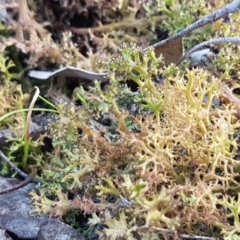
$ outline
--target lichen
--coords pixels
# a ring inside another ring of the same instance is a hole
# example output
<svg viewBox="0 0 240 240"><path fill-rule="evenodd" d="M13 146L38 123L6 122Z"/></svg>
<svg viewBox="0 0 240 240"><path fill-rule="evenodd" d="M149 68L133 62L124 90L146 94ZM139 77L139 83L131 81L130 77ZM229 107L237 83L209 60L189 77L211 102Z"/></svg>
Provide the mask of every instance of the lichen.
<svg viewBox="0 0 240 240"><path fill-rule="evenodd" d="M171 64L165 67L164 56L156 57L153 47L143 51L141 45L145 48L152 41L156 40L159 21L170 34L175 33L200 17L212 11L213 4L208 1L146 1L142 5L135 2L123 1L117 5L110 1L90 1L84 6L78 1L74 1L65 9L68 14L61 16L60 27L67 27L63 23L70 14L94 16L91 12L99 13L100 24L96 21L92 24L70 27L72 34L53 29L59 23L51 8L47 12L45 5L44 10L49 22L52 15L52 26L48 26L54 33L52 37L45 30L38 7L35 3L31 8L37 8L40 24L33 19L25 1L19 1L24 4L19 10L23 24L18 24L10 30L18 31L16 36L4 36L0 46L3 51L11 46L29 55L25 62L28 67L37 66L42 69L48 68L51 62L54 66L69 65L99 71L109 71L109 83L103 86L98 82L86 89L81 86L76 87L69 101L58 101L56 121L51 123L48 137L52 140L53 151L49 153L39 154L40 142L36 142L36 149L29 154L27 170L42 181L37 191L31 191L34 206L33 214L47 213L60 219L73 211L80 211L91 216L87 222L91 227L102 223L106 228L96 231L101 239L149 239L149 235L154 239L181 238L181 234L224 237L226 239L234 239L239 233L239 174L240 164L237 158L239 147L238 138L239 126L239 101L233 92L239 91L239 47L226 45L219 49L219 53L214 61L201 68L190 68L186 61L178 66ZM14 65L4 54L0 59L0 70L3 74L0 92L1 100L1 115L18 108L20 103L29 98L28 94L24 95L18 84L12 81L14 77L9 69ZM220 20L184 39L185 47L189 48L198 42L207 39L221 37L228 37L239 32L239 13L234 13L230 24ZM1 127L6 125L14 127L15 122L18 128L24 121L24 116L15 115L6 122L1 121ZM13 159L26 142L21 139L10 146L8 154ZM54 6L60 11L64 8L58 0ZM54 100L60 100L61 88ZM219 8L225 1L216 1ZM138 26L136 32L128 29ZM199 9L198 15L194 15L195 9ZM73 199L69 199L69 194L74 195ZM180 12L179 19L175 16ZM16 159L15 164L21 165ZM24 12L27 18L23 20ZM29 29L26 20L29 20Z"/></svg>
<svg viewBox="0 0 240 240"><path fill-rule="evenodd" d="M213 103L221 97L221 80L215 77L207 70L197 68L183 72L180 68L171 65L158 70L158 64L162 62L161 58L155 58L152 48L143 53L135 46L123 48L120 57L109 60L106 64L111 71L110 82L106 89L102 90L97 83L88 92L76 91L86 103L77 109L63 107L58 120L52 127L52 139L64 139L63 145L59 150L63 156L60 164L56 164L56 155L46 169L55 173L52 181L57 182L68 190L85 196L89 204L83 205L85 200L78 196L74 201L67 200L61 201L62 192L54 192L60 200L51 208L50 213L61 217L66 212L78 207L85 212L93 214L93 219L88 222L96 224L101 221L95 217L101 212L101 220L108 227L99 234L111 239L134 238L136 231L143 237L153 232L165 235L164 228L181 233L196 234L196 227L203 224L208 228L215 227L218 234L222 233L226 237L238 231L238 219L234 217L232 226L227 219L231 218L229 212L236 204L234 198L235 194L233 189L238 186L238 171L240 163L234 159L238 149L237 140L231 134L239 129L239 124L234 115L235 109L228 104L217 106ZM110 131L111 126L103 126L98 128L90 123L95 120L109 111L113 120L115 129ZM139 110L137 114L132 114L118 103L118 99L128 95L138 106ZM112 194L118 199L122 196L132 204L129 208L116 202L114 207L103 199ZM125 83L123 79L130 79L138 85L139 89L138 93L134 95ZM166 76L163 84L154 83L153 79L158 73ZM102 199L100 203L90 203L92 199L98 196ZM41 196L36 202L42 211L46 211L45 206L40 204ZM47 187L40 191L46 191L50 189L51 183L49 177ZM198 234L203 235L203 231L199 229ZM229 195L230 201L226 197L226 191ZM131 128L127 123L131 119ZM118 205L118 211L113 211ZM55 147L59 146L55 140ZM37 194L32 193L35 199Z"/></svg>

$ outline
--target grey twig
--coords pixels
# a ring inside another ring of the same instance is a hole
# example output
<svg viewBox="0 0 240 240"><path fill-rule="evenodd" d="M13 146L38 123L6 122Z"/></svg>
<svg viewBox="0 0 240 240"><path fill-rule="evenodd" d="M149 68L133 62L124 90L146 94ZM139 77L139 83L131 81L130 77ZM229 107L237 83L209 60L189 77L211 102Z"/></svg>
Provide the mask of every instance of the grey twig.
<svg viewBox="0 0 240 240"><path fill-rule="evenodd" d="M2 159L13 169L22 177L25 179L25 180L21 182L21 183L14 186L10 188L8 188L2 191L0 191L0 195L4 193L10 192L14 190L18 189L26 185L31 182L40 182L39 180L28 175L21 170L12 163L4 154L0 149L0 158Z"/></svg>
<svg viewBox="0 0 240 240"><path fill-rule="evenodd" d="M0 158L1 158L13 169L22 177L24 178L24 179L28 177L28 175L22 171L11 162L4 154L0 149Z"/></svg>
<svg viewBox="0 0 240 240"><path fill-rule="evenodd" d="M236 44L240 44L240 37L224 37L226 38L221 38L213 39L203 42L195 46L184 54L178 61L176 64L177 65L178 65L187 58L190 57L190 56L193 52L198 51L198 50L211 44L227 43Z"/></svg>
<svg viewBox="0 0 240 240"><path fill-rule="evenodd" d="M171 41L176 39L181 38L188 34L194 30L206 25L210 23L212 23L221 18L222 18L226 17L229 13L233 13L239 10L240 8L240 0L235 0L231 3L227 4L221 8L206 16L200 19L192 24L173 36L154 44L151 46L149 47L153 47L155 48ZM147 50L148 48L144 49Z"/></svg>
<svg viewBox="0 0 240 240"><path fill-rule="evenodd" d="M5 193L11 192L25 186L26 185L31 182L35 182L36 183L41 182L35 178L33 178L29 176L27 178L18 184L14 185L13 187L7 188L1 191L0 190L0 195L4 194Z"/></svg>

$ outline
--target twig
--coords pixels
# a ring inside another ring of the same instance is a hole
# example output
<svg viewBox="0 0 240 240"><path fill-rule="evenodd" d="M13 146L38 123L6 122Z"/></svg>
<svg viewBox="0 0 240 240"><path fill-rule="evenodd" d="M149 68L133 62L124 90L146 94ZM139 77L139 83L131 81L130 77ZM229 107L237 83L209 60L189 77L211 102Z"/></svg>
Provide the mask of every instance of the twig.
<svg viewBox="0 0 240 240"><path fill-rule="evenodd" d="M24 179L28 177L28 175L21 170L12 163L4 154L0 149L0 158L1 158L13 169L22 177L24 178Z"/></svg>
<svg viewBox="0 0 240 240"><path fill-rule="evenodd" d="M236 44L240 44L240 38L238 37L224 37L226 38L221 38L213 39L203 42L195 46L184 54L178 61L176 64L177 65L178 65L184 60L189 57L190 57L191 54L196 51L203 48L203 47L207 46L211 44L228 43Z"/></svg>
<svg viewBox="0 0 240 240"><path fill-rule="evenodd" d="M231 3L227 4L221 8L206 16L200 19L192 24L173 36L154 44L151 46L150 47L154 47L155 48L176 39L181 38L188 34L194 30L199 28L210 23L212 23L218 19L226 17L229 13L233 13L239 10L240 8L240 0L235 0ZM147 50L149 47L144 49Z"/></svg>
<svg viewBox="0 0 240 240"><path fill-rule="evenodd" d="M10 188L8 188L2 191L0 191L0 195L4 193L12 191L24 186L31 182L39 182L41 181L28 175L21 170L12 163L4 154L0 149L0 158L1 158L13 169L22 177L25 179L24 181L19 184L16 185Z"/></svg>
<svg viewBox="0 0 240 240"><path fill-rule="evenodd" d="M13 186L14 187L7 188L1 191L0 190L0 195L4 194L5 193L11 192L25 186L26 185L31 182L35 182L36 183L40 182L40 181L36 179L31 177L27 177L25 180L20 183Z"/></svg>
<svg viewBox="0 0 240 240"><path fill-rule="evenodd" d="M90 28L79 28L71 27L71 30L76 34L87 34L89 33L89 29L92 33L101 32L107 32L113 30L125 29L132 28L136 28L137 26L141 26L147 24L149 21L149 19L145 18L143 19L135 19L130 21L126 21L114 23L112 23L96 27ZM151 21L152 22L158 22L164 20L165 17L163 16L152 17L154 18L150 19Z"/></svg>

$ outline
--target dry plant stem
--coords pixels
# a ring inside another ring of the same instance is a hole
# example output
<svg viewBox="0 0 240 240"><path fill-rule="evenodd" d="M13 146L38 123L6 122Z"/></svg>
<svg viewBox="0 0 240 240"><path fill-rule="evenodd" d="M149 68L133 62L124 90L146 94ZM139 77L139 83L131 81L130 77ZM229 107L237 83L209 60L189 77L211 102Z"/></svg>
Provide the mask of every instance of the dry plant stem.
<svg viewBox="0 0 240 240"><path fill-rule="evenodd" d="M154 44L154 45L150 46L155 48L157 47L167 43L178 38L181 38L188 34L194 30L213 22L221 18L222 18L226 17L229 13L233 13L239 10L240 8L240 0L234 0L233 2L226 5L210 14L200 19L184 29L178 33L171 37ZM144 49L147 50L148 48Z"/></svg>
<svg viewBox="0 0 240 240"><path fill-rule="evenodd" d="M4 154L0 149L0 158L4 160L10 167L16 171L19 175L25 179L24 181L19 184L16 185L10 188L8 188L2 191L0 191L0 195L4 193L10 192L14 190L18 189L26 185L31 182L40 182L39 180L28 175L22 171L11 162Z"/></svg>
<svg viewBox="0 0 240 240"><path fill-rule="evenodd" d="M38 87L33 87L37 90L36 91L31 102L27 116L25 131L24 136L25 134L24 139L25 143L24 148L24 154L22 163L24 168L27 166L27 160L29 155L30 137L30 130L31 116L33 109L35 103L39 95L40 91Z"/></svg>
<svg viewBox="0 0 240 240"><path fill-rule="evenodd" d="M27 125L26 129L28 137L30 136L30 130L31 116L33 109L34 105L36 101L39 96L40 92L39 88L35 86L34 89L35 87L36 91L31 102L28 113L27 118Z"/></svg>
<svg viewBox="0 0 240 240"><path fill-rule="evenodd" d="M28 14L29 14L28 10L27 1L25 0L19 0L19 15L17 27L16 31L17 39L22 42L23 40L24 42L24 38L23 29L27 26L25 26L27 22L29 24Z"/></svg>
<svg viewBox="0 0 240 240"><path fill-rule="evenodd" d="M16 30L16 36L17 40L21 42L25 40L24 37L24 30L29 32L30 37L31 36L38 37L39 34L40 38L42 36L47 32L43 27L42 25L35 21L35 20L32 16L30 10L29 11L27 0L19 0L19 16L17 25Z"/></svg>
<svg viewBox="0 0 240 240"><path fill-rule="evenodd" d="M129 22L125 21L117 23L113 23L104 25L98 27L88 28L76 28L72 27L71 30L76 34L88 34L89 32L90 31L94 33L99 32L107 32L113 30L125 29L130 28L140 27L147 24L149 21L149 19L145 18L143 19L138 19L130 21ZM163 20L166 18L163 16L159 16L157 17L153 17L151 20L151 22L158 22Z"/></svg>
<svg viewBox="0 0 240 240"><path fill-rule="evenodd" d="M240 44L240 38L238 37L224 37L226 38L221 38L213 39L203 42L195 46L187 52L180 58L176 64L177 65L178 65L187 58L190 57L191 54L196 51L202 49L202 48L207 46L211 44L227 43L236 44Z"/></svg>

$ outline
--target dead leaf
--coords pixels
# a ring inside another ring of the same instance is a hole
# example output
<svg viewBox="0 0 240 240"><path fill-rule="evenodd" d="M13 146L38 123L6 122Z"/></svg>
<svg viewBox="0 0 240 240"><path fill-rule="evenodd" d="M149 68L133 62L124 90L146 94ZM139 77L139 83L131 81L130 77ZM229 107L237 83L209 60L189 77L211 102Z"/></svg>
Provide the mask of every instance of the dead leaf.
<svg viewBox="0 0 240 240"><path fill-rule="evenodd" d="M227 87L226 85L222 85L221 87L222 91L220 95L221 98L223 102L229 104L227 103L231 103L235 105L236 112L235 115L239 120L240 118L240 102L239 98L235 95L233 94L232 90Z"/></svg>
<svg viewBox="0 0 240 240"><path fill-rule="evenodd" d="M155 47L155 51L156 57L159 57L161 53L162 54L166 66L167 66L172 63L175 63L182 57L183 53L183 47L182 38L178 38L171 41L157 47Z"/></svg>

